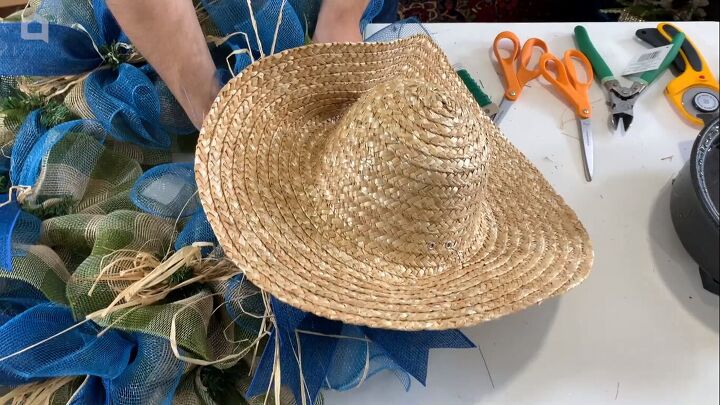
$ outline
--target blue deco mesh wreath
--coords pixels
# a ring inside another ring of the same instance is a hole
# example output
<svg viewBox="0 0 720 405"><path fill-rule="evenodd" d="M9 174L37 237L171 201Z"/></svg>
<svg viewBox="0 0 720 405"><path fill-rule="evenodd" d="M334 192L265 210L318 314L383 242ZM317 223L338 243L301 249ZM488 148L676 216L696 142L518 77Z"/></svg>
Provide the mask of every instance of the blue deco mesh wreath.
<svg viewBox="0 0 720 405"><path fill-rule="evenodd" d="M225 259L198 200L192 162L187 162L197 133L166 85L134 49L109 12L103 0L41 0L0 23L0 275L0 403L36 401L63 404L127 404L322 403L322 389L349 390L383 370L393 373L407 390L413 378L424 384L430 348L466 348L474 346L460 331L426 332L399 332L348 325L307 314L270 297L245 280L240 269ZM236 74L274 47L275 52L304 45L314 25L320 0L255 0L249 3L245 0L199 0L195 6L222 78ZM423 32L418 24L405 22L388 27L370 40L388 40ZM22 25L29 20L48 22L48 42L21 40ZM381 11L383 0L371 0L361 23L363 28ZM251 22L251 14L257 20L257 36ZM302 348L302 360L294 355ZM275 38L278 18L282 20Z"/></svg>

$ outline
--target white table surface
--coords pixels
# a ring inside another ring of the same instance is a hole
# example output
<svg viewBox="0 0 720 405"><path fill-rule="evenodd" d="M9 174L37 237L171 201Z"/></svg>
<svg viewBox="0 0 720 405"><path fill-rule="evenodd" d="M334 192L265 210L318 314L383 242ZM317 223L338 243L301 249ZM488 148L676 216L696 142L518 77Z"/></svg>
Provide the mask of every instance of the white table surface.
<svg viewBox="0 0 720 405"><path fill-rule="evenodd" d="M483 350L434 350L430 356L427 388L414 381L409 393L389 374L379 374L357 389L344 393L326 393L327 404L624 404L717 404L719 400L718 298L702 289L696 266L675 236L669 213L669 193L671 181L689 155L691 145L699 130L682 121L664 96L663 89L672 76L668 70L642 95L635 107L635 119L626 138L614 137L608 127L604 92L597 83L591 89L595 151L595 180L589 184L584 180L577 128L571 110L539 81L532 82L500 126L506 136L528 156L575 211L588 230L595 248L595 265L587 281L564 295L519 313L463 330ZM492 40L499 31L512 30L523 40L536 35L546 41L553 53L560 54L573 46L573 24L543 24L430 24L425 26L446 52L453 64L460 63L479 79L496 102L504 90L490 56ZM635 29L655 26L651 23L585 23L596 46L614 72L621 72L634 54L648 47L634 37ZM701 50L714 73L718 75L718 23L678 23Z"/></svg>

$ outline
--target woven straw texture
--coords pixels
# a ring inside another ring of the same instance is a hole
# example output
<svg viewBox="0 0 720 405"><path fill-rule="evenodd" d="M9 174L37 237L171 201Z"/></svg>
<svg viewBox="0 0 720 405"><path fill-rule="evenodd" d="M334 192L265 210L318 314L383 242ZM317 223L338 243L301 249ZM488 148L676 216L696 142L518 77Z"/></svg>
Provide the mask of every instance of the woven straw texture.
<svg viewBox="0 0 720 405"><path fill-rule="evenodd" d="M204 123L196 151L196 179L201 200L209 220L226 253L254 284L293 306L330 319L374 327L405 330L445 329L469 326L517 311L575 287L590 273L593 256L590 240L580 221L531 163L505 139L473 100L439 48L427 37L418 36L389 43L357 44L318 44L286 51L256 62L224 87Z"/></svg>

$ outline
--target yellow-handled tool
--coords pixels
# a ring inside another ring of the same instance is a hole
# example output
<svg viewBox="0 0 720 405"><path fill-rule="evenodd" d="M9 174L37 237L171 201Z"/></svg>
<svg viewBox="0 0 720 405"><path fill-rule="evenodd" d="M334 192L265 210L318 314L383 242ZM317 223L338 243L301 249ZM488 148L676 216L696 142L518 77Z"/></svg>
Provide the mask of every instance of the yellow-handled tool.
<svg viewBox="0 0 720 405"><path fill-rule="evenodd" d="M680 55L671 67L677 77L668 84L665 90L665 94L677 111L689 122L699 127L704 127L704 120L717 115L720 104L720 87L717 80L703 57L690 39L686 37L681 49ZM635 32L638 37L654 46L660 46L667 45L678 32L682 32L675 26L669 23L659 23L656 29L642 29Z"/></svg>

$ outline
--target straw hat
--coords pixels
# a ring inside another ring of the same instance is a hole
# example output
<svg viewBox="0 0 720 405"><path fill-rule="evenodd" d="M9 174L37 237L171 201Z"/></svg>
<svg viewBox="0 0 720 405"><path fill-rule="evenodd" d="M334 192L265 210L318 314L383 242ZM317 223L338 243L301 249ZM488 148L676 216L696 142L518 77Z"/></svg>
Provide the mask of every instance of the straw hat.
<svg viewBox="0 0 720 405"><path fill-rule="evenodd" d="M293 306L326 318L367 326L401 330L446 329L472 325L526 308L578 285L590 272L593 256L590 240L580 221L531 163L503 137L469 94L440 49L428 38L419 36L388 43L344 44L317 44L282 52L254 63L224 87L204 122L196 152L196 176L201 200L214 231L227 256L238 265L255 285Z"/></svg>

